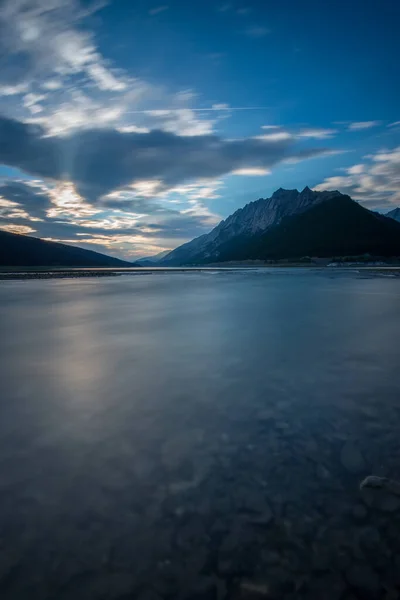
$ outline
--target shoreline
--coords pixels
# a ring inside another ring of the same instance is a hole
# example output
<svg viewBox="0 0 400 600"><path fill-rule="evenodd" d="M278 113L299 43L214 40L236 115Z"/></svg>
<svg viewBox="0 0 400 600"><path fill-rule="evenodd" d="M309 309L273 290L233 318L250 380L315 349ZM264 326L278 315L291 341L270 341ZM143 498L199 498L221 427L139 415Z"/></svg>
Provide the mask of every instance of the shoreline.
<svg viewBox="0 0 400 600"><path fill-rule="evenodd" d="M41 267L37 268L29 267L0 267L0 281L44 279L78 278L97 277L114 277L122 275L142 275L176 273L219 271L241 271L255 269L308 269L334 272L339 270L348 271L362 271L373 274L383 273L395 277L400 277L400 266L384 265L367 265L363 264L333 265L303 264L296 263L286 264L241 264L237 263L224 266L220 264L216 265L184 267L135 267L127 268L99 267L95 268L87 267L72 267L67 269L58 267Z"/></svg>

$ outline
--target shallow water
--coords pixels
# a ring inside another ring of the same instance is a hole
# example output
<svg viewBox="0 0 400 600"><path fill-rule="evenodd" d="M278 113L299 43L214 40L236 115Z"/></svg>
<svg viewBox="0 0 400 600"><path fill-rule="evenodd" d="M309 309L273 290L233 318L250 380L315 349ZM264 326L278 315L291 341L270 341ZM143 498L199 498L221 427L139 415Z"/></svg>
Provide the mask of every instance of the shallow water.
<svg viewBox="0 0 400 600"><path fill-rule="evenodd" d="M6 599L213 599L266 598L337 599L398 597L400 578L400 509L387 512L365 505L358 484L369 473L400 480L400 279L355 272L265 269L234 272L131 274L107 279L12 281L0 283L0 597ZM342 452L351 442L352 457L346 462Z"/></svg>

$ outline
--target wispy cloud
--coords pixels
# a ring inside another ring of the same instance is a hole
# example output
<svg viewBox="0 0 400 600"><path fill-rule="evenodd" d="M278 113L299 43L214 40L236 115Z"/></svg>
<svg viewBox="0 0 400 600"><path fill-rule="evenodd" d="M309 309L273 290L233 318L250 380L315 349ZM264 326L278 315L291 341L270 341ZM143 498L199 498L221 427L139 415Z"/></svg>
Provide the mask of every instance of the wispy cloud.
<svg viewBox="0 0 400 600"><path fill-rule="evenodd" d="M388 127L396 127L400 126L400 121L396 121L394 122L389 124Z"/></svg>
<svg viewBox="0 0 400 600"><path fill-rule="evenodd" d="M127 86L127 81L111 68L98 49L93 34L87 30L81 28L82 21L105 4L93 4L90 10L83 10L78 0L3 0L0 10L0 57L0 90L4 89L7 93L22 86L28 88L38 79L55 75L62 79L72 76L85 76L102 91L124 91ZM17 60L22 56L24 60Z"/></svg>
<svg viewBox="0 0 400 600"><path fill-rule="evenodd" d="M299 131L296 135L301 138L326 139L331 138L337 133L336 129L311 128L310 128L308 128Z"/></svg>
<svg viewBox="0 0 400 600"><path fill-rule="evenodd" d="M276 132L266 134L263 134L258 136L257 135L255 139L263 140L271 142L290 140L294 139L294 135L289 132L285 131L280 131Z"/></svg>
<svg viewBox="0 0 400 600"><path fill-rule="evenodd" d="M356 131L368 129L375 127L381 124L381 121L377 120L376 120L371 121L353 122L348 125L348 130L352 131Z"/></svg>
<svg viewBox="0 0 400 600"><path fill-rule="evenodd" d="M232 175L247 176L262 176L270 174L271 171L267 169L259 168L241 168L243 169L238 169L232 172Z"/></svg>
<svg viewBox="0 0 400 600"><path fill-rule="evenodd" d="M321 191L325 190L336 189L348 194L354 199L359 201L367 206L375 209L388 210L391 206L400 204L400 187L399 183L400 163L400 146L391 150L383 150L369 156L367 161L363 163L359 163L345 169L345 175L340 175L326 178L316 189Z"/></svg>
<svg viewBox="0 0 400 600"><path fill-rule="evenodd" d="M205 107L190 107L191 112L228 111L248 111L267 110L270 108L266 106L255 106L239 107L231 106L225 103L215 104ZM126 114L150 114L154 115L159 114L159 115L164 112L179 112L182 108L169 107L165 106L167 107L148 109L134 110L130 110L126 111ZM268 126L264 127L267 128Z"/></svg>
<svg viewBox="0 0 400 600"><path fill-rule="evenodd" d="M248 37L255 38L255 39L260 38L267 36L270 32L270 29L264 26L259 26L255 25L247 28L244 32Z"/></svg>
<svg viewBox="0 0 400 600"><path fill-rule="evenodd" d="M35 229L30 226L26 225L22 225L11 223L1 223L0 221L0 229L4 231L6 231L10 233L14 233L24 235L28 235L36 232L36 229Z"/></svg>
<svg viewBox="0 0 400 600"><path fill-rule="evenodd" d="M154 16L161 13L166 11L170 7L167 5L162 5L153 8L149 10L149 14L152 16Z"/></svg>

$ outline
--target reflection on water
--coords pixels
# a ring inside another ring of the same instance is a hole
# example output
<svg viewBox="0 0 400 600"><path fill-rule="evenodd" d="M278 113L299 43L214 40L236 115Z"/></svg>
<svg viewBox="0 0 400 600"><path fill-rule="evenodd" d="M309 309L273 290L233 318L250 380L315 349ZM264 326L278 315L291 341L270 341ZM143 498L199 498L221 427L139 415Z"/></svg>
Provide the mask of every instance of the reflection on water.
<svg viewBox="0 0 400 600"><path fill-rule="evenodd" d="M0 594L2 599L190 599L287 598L315 599L396 598L400 583L400 498L389 513L368 505L359 490L359 482L370 473L400 479L400 387L398 347L400 336L400 280L356 274L264 271L159 274L101 279L5 282L0 285L1 390L0 419Z"/></svg>

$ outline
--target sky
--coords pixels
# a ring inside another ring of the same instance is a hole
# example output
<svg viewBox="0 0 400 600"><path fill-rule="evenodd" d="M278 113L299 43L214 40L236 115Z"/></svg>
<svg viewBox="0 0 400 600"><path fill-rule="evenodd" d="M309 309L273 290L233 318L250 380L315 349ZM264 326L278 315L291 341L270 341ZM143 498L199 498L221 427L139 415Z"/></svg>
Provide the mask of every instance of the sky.
<svg viewBox="0 0 400 600"><path fill-rule="evenodd" d="M169 250L210 230L221 220L250 201L269 196L279 187L294 189L340 190L370 209L386 212L400 205L400 117L399 38L400 4L397 0L221 0L0 0L0 229L68 243L131 260Z"/></svg>

